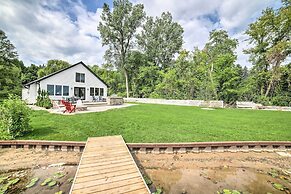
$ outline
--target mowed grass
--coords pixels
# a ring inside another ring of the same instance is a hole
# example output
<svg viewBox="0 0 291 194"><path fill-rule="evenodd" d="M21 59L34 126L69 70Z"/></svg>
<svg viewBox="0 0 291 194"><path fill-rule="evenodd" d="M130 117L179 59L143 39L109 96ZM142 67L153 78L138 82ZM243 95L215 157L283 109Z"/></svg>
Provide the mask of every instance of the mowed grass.
<svg viewBox="0 0 291 194"><path fill-rule="evenodd" d="M33 131L20 139L53 140L84 141L89 137L99 136L122 135L126 142L191 142L214 141L258 141L260 140L269 141L273 140L278 141L291 140L291 112L253 110L231 109L224 109L206 110L196 107L162 105L144 104L140 104L135 106L103 112L72 115L71 116L52 114L45 111L33 111L31 118L31 124Z"/></svg>

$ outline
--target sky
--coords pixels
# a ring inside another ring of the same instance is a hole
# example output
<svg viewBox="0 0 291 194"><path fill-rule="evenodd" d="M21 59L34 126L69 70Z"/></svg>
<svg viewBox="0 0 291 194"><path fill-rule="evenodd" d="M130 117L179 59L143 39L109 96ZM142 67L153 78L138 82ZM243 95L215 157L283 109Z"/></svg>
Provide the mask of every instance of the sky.
<svg viewBox="0 0 291 194"><path fill-rule="evenodd" d="M97 26L99 22L103 4L108 3L112 9L112 1L106 0L5 0L0 2L0 27L6 34L17 50L20 60L22 60L26 66L33 64L41 65L46 63L50 59L60 59L68 61L72 64L82 61L87 64L91 65L96 64L100 65L106 62L103 58L106 48L102 46L99 32L97 30ZM239 45L236 51L238 58L237 62L243 66L251 67L247 56L242 51L250 46L247 42L247 37L244 33L250 23L254 22L261 14L262 10L268 7L278 8L281 4L279 0L129 0L135 4L140 3L144 4L146 14L152 16L160 16L162 12L168 11L172 13L174 21L178 22L184 29L183 39L184 38L183 48L191 51L196 47L202 49L208 39L210 31L214 29L223 29L227 30L232 38L238 39Z"/></svg>

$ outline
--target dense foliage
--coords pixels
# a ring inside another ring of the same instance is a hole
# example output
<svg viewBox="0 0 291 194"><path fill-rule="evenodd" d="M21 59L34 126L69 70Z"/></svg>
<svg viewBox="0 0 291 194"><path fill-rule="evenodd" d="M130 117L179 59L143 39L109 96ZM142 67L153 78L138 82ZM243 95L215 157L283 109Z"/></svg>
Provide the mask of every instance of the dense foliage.
<svg viewBox="0 0 291 194"><path fill-rule="evenodd" d="M145 15L142 4L138 4L134 5L127 0L115 0L113 3L113 12L110 11L109 5L104 4L103 9L101 16L102 21L99 24L98 29L101 35L103 45L108 45L109 47L105 54L106 59L114 64L116 68L120 70L124 74L125 78L126 88L127 97L129 97L129 92L128 69L126 63L129 53L133 46L133 40L135 37L137 28L140 26L143 19Z"/></svg>
<svg viewBox="0 0 291 194"><path fill-rule="evenodd" d="M22 71L22 77L21 75L22 84L25 84L35 80L39 78L38 76L38 72L41 68L41 67L34 64L29 65L31 66L24 66L24 65L21 67Z"/></svg>
<svg viewBox="0 0 291 194"><path fill-rule="evenodd" d="M0 139L13 139L19 136L23 135L31 130L29 123L30 117L29 119L30 111L30 110L23 101L21 101L18 97L14 95L10 95L8 98L3 101L0 105Z"/></svg>
<svg viewBox="0 0 291 194"><path fill-rule="evenodd" d="M141 33L137 36L138 44L141 49L146 55L148 60L158 66L165 68L171 66L174 56L174 54L178 52L182 47L183 41L183 29L179 23L173 21L171 13L167 12L163 12L160 17L155 18L148 16L144 25L143 25Z"/></svg>
<svg viewBox="0 0 291 194"><path fill-rule="evenodd" d="M269 8L263 11L262 16L255 22L249 25L249 27L246 33L250 37L249 42L251 43L252 47L246 50L246 53L250 54L250 61L252 62L253 66L248 77L243 85L242 97L247 98L253 98L253 100L268 104L281 105L291 105L291 81L290 77L291 69L290 59L288 64L283 65L287 58L290 58L291 46L290 38L291 36L291 10L290 1L283 1L283 6L277 10L271 9Z"/></svg>
<svg viewBox="0 0 291 194"><path fill-rule="evenodd" d="M48 92L44 90L40 90L39 88L38 93L38 95L36 101L36 105L40 107L43 107L47 109L51 108L53 106L48 94Z"/></svg>
<svg viewBox="0 0 291 194"><path fill-rule="evenodd" d="M62 60L58 60L54 59L55 60L49 60L46 65L40 66L42 67L38 69L37 74L39 78L50 74L65 68L69 67L71 65L67 62Z"/></svg>
<svg viewBox="0 0 291 194"><path fill-rule="evenodd" d="M5 33L0 29L0 101L1 101L6 98L8 98L9 94L13 94L20 95L21 85L21 70L18 66L19 61L18 60L18 56L16 50L14 46L8 39Z"/></svg>

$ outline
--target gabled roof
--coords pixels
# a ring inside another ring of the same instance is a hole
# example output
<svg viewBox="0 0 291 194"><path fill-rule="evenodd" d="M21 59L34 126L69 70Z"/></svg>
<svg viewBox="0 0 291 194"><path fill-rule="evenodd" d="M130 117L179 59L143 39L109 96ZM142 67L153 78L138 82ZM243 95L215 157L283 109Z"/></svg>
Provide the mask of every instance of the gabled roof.
<svg viewBox="0 0 291 194"><path fill-rule="evenodd" d="M28 86L34 83L39 82L50 77L55 75L66 70L71 68L80 64L82 65L88 70L97 78L108 87L108 85L98 76L86 65L81 61L68 67L55 72L43 77L28 83L23 86Z"/></svg>

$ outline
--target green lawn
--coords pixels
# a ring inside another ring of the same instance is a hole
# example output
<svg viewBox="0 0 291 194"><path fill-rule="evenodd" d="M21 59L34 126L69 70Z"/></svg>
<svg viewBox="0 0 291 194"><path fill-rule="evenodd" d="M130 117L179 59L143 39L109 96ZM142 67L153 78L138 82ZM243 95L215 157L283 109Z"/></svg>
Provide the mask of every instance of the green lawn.
<svg viewBox="0 0 291 194"><path fill-rule="evenodd" d="M20 139L53 140L70 140L83 141L92 136L122 135L127 142L180 142L207 141L268 140L291 140L291 112L267 111L230 109L202 110L201 108L193 107L144 104L97 113L78 114L70 116L53 114L43 111L33 111L31 119L31 125L34 131Z"/></svg>

